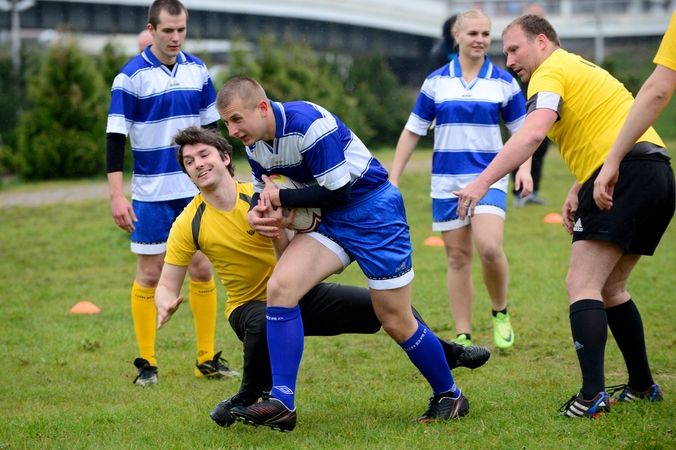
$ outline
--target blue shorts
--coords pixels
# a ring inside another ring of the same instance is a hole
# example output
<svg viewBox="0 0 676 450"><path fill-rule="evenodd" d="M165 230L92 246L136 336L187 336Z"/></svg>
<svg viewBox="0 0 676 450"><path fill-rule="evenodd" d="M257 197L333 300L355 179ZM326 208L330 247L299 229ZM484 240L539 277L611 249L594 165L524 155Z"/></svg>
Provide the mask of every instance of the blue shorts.
<svg viewBox="0 0 676 450"><path fill-rule="evenodd" d="M348 206L322 213L322 222L316 231L337 243L356 261L367 278L369 287L376 290L387 290L405 286L411 282L414 275L412 267L412 249L403 199L398 189L388 182L351 202Z"/></svg>
<svg viewBox="0 0 676 450"><path fill-rule="evenodd" d="M184 209L186 205L192 201L193 197L188 198L155 202L132 201L132 206L138 221L133 223L135 229L131 235L131 252L144 255L157 255L166 252L166 243L173 223L178 216Z"/></svg>
<svg viewBox="0 0 676 450"><path fill-rule="evenodd" d="M464 220L460 220L457 213L458 201L457 197L443 199L433 198L432 206L433 212L433 231L448 231L458 229L471 224L471 218L467 215ZM506 202L506 192L499 189L491 188L475 207L474 214L493 214L501 217L505 220Z"/></svg>

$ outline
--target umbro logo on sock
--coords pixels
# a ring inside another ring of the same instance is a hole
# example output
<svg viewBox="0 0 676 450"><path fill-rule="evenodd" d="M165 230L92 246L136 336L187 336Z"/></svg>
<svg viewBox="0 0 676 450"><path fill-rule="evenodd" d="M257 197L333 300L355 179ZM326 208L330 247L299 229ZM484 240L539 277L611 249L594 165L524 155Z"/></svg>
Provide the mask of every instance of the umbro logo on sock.
<svg viewBox="0 0 676 450"><path fill-rule="evenodd" d="M574 225L574 229L572 229L576 232L583 232L583 228L581 223L581 219L579 217L578 219Z"/></svg>

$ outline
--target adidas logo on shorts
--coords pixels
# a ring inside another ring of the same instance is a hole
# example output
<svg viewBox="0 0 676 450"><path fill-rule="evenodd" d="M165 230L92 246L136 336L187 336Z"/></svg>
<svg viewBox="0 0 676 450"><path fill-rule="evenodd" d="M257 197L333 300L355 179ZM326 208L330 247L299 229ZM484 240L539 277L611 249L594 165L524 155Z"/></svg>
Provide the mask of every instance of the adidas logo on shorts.
<svg viewBox="0 0 676 450"><path fill-rule="evenodd" d="M583 232L583 228L581 223L581 219L580 218L575 222L573 231L578 232Z"/></svg>

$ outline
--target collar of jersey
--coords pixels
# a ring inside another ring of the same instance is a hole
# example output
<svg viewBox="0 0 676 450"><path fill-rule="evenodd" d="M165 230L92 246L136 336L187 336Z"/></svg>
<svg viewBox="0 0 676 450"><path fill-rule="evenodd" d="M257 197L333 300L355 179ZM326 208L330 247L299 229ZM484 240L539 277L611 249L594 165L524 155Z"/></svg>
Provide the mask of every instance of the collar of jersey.
<svg viewBox="0 0 676 450"><path fill-rule="evenodd" d="M275 116L276 124L275 138L280 138L283 136L285 120L282 103L275 102L271 100L270 102Z"/></svg>
<svg viewBox="0 0 676 450"><path fill-rule="evenodd" d="M158 67L163 65L152 52L150 49L150 45L143 51L143 55L146 60L154 66ZM178 53L176 62L177 64L184 63L186 59L182 51Z"/></svg>
<svg viewBox="0 0 676 450"><path fill-rule="evenodd" d="M468 87L472 86L477 80L483 78L487 78L490 69L492 64L487 56L485 54L484 59L484 63L477 77ZM454 77L462 78L462 71L459 60L458 56L451 61L452 71L450 75Z"/></svg>

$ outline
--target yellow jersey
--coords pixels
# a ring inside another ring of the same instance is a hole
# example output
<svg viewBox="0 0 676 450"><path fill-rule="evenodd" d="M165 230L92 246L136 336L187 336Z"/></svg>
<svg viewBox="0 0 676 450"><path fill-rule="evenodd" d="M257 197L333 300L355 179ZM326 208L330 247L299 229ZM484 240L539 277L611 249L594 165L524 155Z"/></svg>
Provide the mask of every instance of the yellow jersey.
<svg viewBox="0 0 676 450"><path fill-rule="evenodd" d="M624 122L633 103L633 96L620 82L603 69L575 54L570 53L562 49L557 49L547 58L533 74L528 86L528 112L543 107L556 110L559 117L548 132L548 137L558 145L558 149L567 165L579 183L584 183L604 162ZM664 147L663 142L651 126L637 142L645 141ZM553 93L559 101L550 101ZM541 100L547 98L547 103Z"/></svg>
<svg viewBox="0 0 676 450"><path fill-rule="evenodd" d="M667 30L662 40L657 53L653 61L655 63L666 67L676 72L676 11L672 16Z"/></svg>
<svg viewBox="0 0 676 450"><path fill-rule="evenodd" d="M179 266L188 266L195 252L199 249L208 257L227 291L226 309L225 314L228 319L234 309L250 301L266 301L266 287L276 262L273 247L269 238L261 236L250 227L246 220L250 200L253 195L253 185L249 183L237 183L237 191L238 200L232 211L227 212L214 208L205 201L201 194L196 195L174 222L167 243L165 262Z"/></svg>

